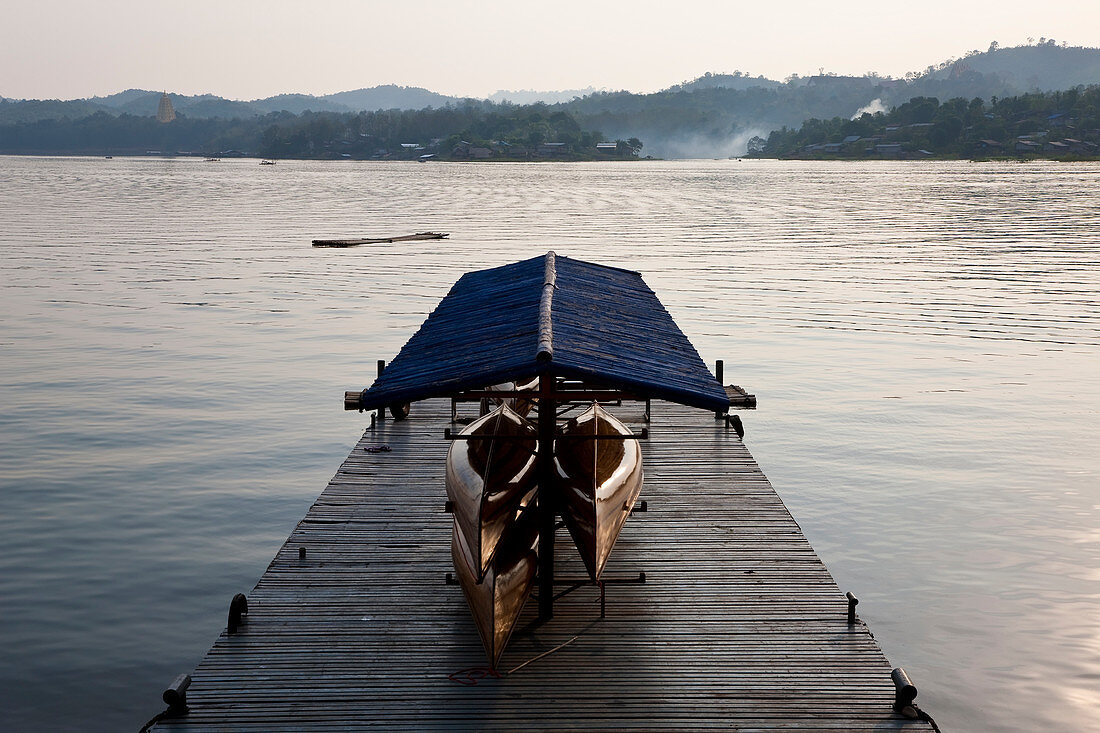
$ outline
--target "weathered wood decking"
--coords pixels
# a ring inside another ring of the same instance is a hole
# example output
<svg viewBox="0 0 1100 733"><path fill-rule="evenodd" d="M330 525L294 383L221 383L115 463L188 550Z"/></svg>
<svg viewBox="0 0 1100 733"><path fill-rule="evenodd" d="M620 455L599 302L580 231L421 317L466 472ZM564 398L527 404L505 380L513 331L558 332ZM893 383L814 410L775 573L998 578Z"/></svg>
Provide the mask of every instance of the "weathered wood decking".
<svg viewBox="0 0 1100 733"><path fill-rule="evenodd" d="M369 729L424 730L784 730L847 731L930 730L929 724L894 715L890 667L865 625L846 625L847 601L740 439L709 413L656 402L644 450L647 511L629 519L606 568L610 576L646 573L646 584L607 586L607 618L599 619L599 590L587 585L557 601L553 620L538 625L533 600L501 661L502 673L577 637L562 648L502 678L484 676L485 656L460 588L443 582L450 570L451 515L444 513L443 476L449 401L419 402L406 422L385 421L367 432L248 596L249 620L233 637L223 633L193 674L188 717L159 723L156 730L299 731ZM560 530L556 552L558 577L585 574L567 532ZM629 404L615 413L628 419L640 412ZM367 453L364 447L389 444L391 452Z"/></svg>

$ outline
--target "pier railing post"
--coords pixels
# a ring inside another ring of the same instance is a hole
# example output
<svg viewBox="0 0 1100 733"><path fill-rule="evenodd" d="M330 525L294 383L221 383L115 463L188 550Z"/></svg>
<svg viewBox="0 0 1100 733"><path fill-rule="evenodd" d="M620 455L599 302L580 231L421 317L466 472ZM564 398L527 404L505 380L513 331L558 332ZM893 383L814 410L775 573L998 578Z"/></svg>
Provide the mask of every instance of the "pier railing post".
<svg viewBox="0 0 1100 733"><path fill-rule="evenodd" d="M539 533L538 556L539 600L539 619L546 620L552 618L554 595L554 552L556 513L556 487L553 451L557 405L552 396L555 386L555 377L544 373L539 380L538 427L538 511Z"/></svg>

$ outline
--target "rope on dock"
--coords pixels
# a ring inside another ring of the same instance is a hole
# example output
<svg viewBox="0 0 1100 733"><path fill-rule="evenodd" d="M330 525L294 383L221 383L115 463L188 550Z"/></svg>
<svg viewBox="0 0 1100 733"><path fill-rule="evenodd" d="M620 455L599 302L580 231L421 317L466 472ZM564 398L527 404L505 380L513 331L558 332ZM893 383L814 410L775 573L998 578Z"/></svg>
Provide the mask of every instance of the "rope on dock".
<svg viewBox="0 0 1100 733"><path fill-rule="evenodd" d="M524 667L557 651L574 642L580 637L574 636L569 640L522 663L516 667L508 671L505 675L511 675Z"/></svg>

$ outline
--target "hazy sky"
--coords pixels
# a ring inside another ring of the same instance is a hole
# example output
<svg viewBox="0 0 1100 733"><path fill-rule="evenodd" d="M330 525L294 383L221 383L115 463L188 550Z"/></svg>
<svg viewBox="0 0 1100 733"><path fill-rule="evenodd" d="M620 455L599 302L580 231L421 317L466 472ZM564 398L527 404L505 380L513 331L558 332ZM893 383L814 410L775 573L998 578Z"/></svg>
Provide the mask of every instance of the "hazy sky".
<svg viewBox="0 0 1100 733"><path fill-rule="evenodd" d="M1017 0L926 0L918 3L857 0L841 4L793 0L765 3L682 0L678 2L569 0L547 3L451 0L314 1L250 0L125 1L121 0L6 0L0 14L0 96L19 98L76 98L107 94L133 87L189 94L210 93L234 99L250 99L288 92L322 94L390 83L423 87L453 95L486 96L499 89L563 89L588 87L650 91L709 72L741 70L781 80L791 73L816 73L820 67L842 74L879 73L896 76L978 49L985 50L993 39L1007 47L1045 36L1074 45L1100 46L1100 0L1051 0L1039 4Z"/></svg>

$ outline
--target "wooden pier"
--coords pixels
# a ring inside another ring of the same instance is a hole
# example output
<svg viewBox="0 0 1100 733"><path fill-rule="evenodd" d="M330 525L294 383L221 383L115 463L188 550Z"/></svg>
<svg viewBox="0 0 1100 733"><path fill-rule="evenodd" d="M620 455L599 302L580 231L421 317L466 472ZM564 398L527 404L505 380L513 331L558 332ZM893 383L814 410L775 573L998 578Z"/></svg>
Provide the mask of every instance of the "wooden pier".
<svg viewBox="0 0 1100 733"><path fill-rule="evenodd" d="M186 697L188 715L156 724L161 731L552 730L925 731L931 725L897 715L890 665L862 621L849 626L847 601L734 430L708 412L655 401L643 449L647 511L629 518L607 566L606 617L602 618L598 587L586 584L556 600L553 619L540 623L532 599L495 673L486 668L485 654L460 588L444 581L451 569L451 516L444 512L444 428L450 426L451 402L437 399L415 404L408 421L381 421L368 430L247 597L248 613L234 635L223 633L194 672ZM555 575L562 591L586 573L567 532L558 533ZM611 410L638 430L643 413L637 402Z"/></svg>

